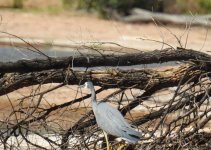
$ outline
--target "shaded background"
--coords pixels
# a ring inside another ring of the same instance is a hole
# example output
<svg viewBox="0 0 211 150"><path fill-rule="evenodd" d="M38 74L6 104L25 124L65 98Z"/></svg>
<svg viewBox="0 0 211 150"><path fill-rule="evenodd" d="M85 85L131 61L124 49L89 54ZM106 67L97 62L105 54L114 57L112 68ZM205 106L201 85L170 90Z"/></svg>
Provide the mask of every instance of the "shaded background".
<svg viewBox="0 0 211 150"><path fill-rule="evenodd" d="M7 8L30 9L37 9L41 10L48 9L49 11L74 10L79 10L92 11L96 12L101 15L105 16L109 13L108 10L115 10L119 12L124 15L125 15L129 14L131 9L134 8L141 8L157 12L162 12L174 14L189 13L189 12L201 14L210 13L211 11L211 1L209 0L146 0L123 0L125 1L119 0L50 0L46 1L38 0L1 0L0 3L0 7L3 8Z"/></svg>

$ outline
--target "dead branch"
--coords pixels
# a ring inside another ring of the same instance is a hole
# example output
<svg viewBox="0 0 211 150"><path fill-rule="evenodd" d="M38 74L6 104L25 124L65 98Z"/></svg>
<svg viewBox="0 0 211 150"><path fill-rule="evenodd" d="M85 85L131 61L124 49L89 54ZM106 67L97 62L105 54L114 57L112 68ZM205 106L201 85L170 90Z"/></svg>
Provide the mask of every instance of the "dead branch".
<svg viewBox="0 0 211 150"><path fill-rule="evenodd" d="M210 60L210 56L204 53L197 51L180 48L175 49L177 50L172 49L168 49L151 51L150 52L146 52L130 54L126 54L118 56L112 55L105 55L101 56L97 55L90 55L74 57L72 56L64 58L51 58L43 60L44 59L24 60L20 60L16 62L0 62L0 73L21 72L30 72L46 70L53 69L60 69L70 67L85 67L108 66L129 66L143 64L162 63L172 61L187 61L191 59L196 60L202 60L206 61Z"/></svg>
<svg viewBox="0 0 211 150"><path fill-rule="evenodd" d="M83 71L74 71L68 72L70 70L68 69L49 70L37 72L23 73L13 73L5 74L0 80L1 85L0 90L0 96L23 87L40 84L52 83L63 83L73 85L79 85L82 80L93 79L94 84L106 88L125 88L132 87L142 89L148 89L152 86L158 88L162 84L163 86L159 88L162 88L172 86L176 86L184 75L184 71L189 67L188 65L177 69L167 70L161 71L157 71L148 69L136 70L124 70L114 69L102 71L96 71L94 70L85 72ZM201 72L201 67L194 70L190 71L186 77L185 76L186 80L190 78L194 75L199 75Z"/></svg>

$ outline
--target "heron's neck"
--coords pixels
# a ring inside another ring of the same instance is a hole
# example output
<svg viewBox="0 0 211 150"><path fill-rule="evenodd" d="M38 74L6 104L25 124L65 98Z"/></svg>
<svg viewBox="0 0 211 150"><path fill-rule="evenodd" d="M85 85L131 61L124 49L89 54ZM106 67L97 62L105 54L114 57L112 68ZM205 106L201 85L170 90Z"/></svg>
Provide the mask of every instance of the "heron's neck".
<svg viewBox="0 0 211 150"><path fill-rule="evenodd" d="M92 89L91 87L91 99L93 104L97 104L96 97L96 93L95 92L94 85Z"/></svg>

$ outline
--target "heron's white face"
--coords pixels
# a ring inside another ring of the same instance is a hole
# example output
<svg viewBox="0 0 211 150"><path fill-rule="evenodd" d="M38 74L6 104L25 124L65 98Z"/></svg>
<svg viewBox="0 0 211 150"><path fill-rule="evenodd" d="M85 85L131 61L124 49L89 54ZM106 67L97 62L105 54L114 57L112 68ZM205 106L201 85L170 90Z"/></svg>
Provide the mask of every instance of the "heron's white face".
<svg viewBox="0 0 211 150"><path fill-rule="evenodd" d="M88 88L88 83L86 82L85 81L84 88Z"/></svg>
<svg viewBox="0 0 211 150"><path fill-rule="evenodd" d="M84 88L88 88L89 89L93 87L93 86L92 82L88 81L86 82L82 85L79 87Z"/></svg>

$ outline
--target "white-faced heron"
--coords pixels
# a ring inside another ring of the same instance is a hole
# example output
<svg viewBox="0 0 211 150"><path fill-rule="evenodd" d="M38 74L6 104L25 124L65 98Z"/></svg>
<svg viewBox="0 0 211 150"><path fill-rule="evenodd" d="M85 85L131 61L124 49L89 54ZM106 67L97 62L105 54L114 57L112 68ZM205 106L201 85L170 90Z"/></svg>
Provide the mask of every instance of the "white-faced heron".
<svg viewBox="0 0 211 150"><path fill-rule="evenodd" d="M96 100L96 96L94 87L92 82L91 81L87 81L82 87L89 88L91 91L92 106L96 121L99 127L103 129L105 138L106 139L107 149L108 150L110 149L109 146L107 135L106 133L110 134L117 137L120 137L129 143L135 144L136 143L139 141L142 135L141 133L133 129L128 122L127 122L119 111L108 104L104 102L99 102L99 104ZM121 149L125 146L121 145L119 149Z"/></svg>

